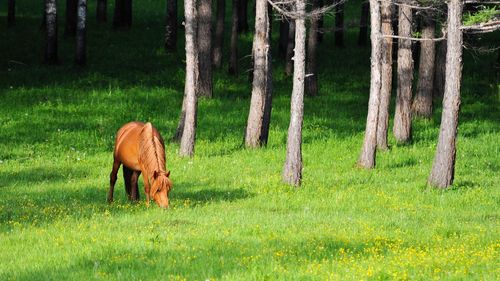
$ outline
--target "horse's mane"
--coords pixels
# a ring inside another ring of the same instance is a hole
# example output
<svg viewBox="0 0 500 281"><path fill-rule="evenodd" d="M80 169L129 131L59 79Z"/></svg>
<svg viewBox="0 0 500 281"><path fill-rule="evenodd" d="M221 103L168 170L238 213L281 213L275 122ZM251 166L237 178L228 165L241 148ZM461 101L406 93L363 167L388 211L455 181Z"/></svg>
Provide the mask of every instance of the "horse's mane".
<svg viewBox="0 0 500 281"><path fill-rule="evenodd" d="M165 172L165 151L162 142L154 133L152 125L148 121L144 126L140 134L139 147L139 154L140 160L150 177L152 177L155 171L160 172Z"/></svg>

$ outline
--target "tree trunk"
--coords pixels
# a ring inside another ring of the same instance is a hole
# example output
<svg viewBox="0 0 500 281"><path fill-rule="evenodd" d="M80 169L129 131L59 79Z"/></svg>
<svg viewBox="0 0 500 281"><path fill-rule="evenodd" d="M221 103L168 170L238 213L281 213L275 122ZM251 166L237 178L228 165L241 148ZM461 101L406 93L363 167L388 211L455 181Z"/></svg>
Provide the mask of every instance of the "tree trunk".
<svg viewBox="0 0 500 281"><path fill-rule="evenodd" d="M197 17L196 0L185 0L184 3L185 25L185 35L186 41L185 45L186 57L186 75L184 99L183 103L185 108L183 131L181 138L179 155L186 156L192 157L194 153L194 148L196 125L197 106L196 85L196 72L198 55L196 39L197 41Z"/></svg>
<svg viewBox="0 0 500 281"><path fill-rule="evenodd" d="M358 38L358 45L361 46L366 46L367 44L368 30L368 23L370 8L370 2L367 0L362 3L361 9L360 24L360 28Z"/></svg>
<svg viewBox="0 0 500 281"><path fill-rule="evenodd" d="M239 9L238 8L239 0L232 0L232 21L230 49L230 59L229 64L228 73L232 75L237 75L238 73L238 51L237 47L238 43L238 13Z"/></svg>
<svg viewBox="0 0 500 281"><path fill-rule="evenodd" d="M375 163L377 139L377 130L378 110L380 102L381 80L381 59L382 53L381 26L381 17L380 4L378 0L370 0L370 7L371 11L370 15L371 21L371 70L370 93L366 126L363 145L358 165L361 167L370 169L374 167Z"/></svg>
<svg viewBox="0 0 500 281"><path fill-rule="evenodd" d="M77 1L79 0L66 0L66 19L64 35L65 37L74 36L76 35L77 15Z"/></svg>
<svg viewBox="0 0 500 281"><path fill-rule="evenodd" d="M86 28L87 6L87 0L78 0L77 17L76 43L76 53L75 60L76 64L81 66L86 64Z"/></svg>
<svg viewBox="0 0 500 281"><path fill-rule="evenodd" d="M289 30L288 36L288 40L286 52L286 56L285 73L288 76L292 75L294 63L292 59L294 55L295 36L296 30L296 23L294 19L290 19L289 22L289 27L288 32Z"/></svg>
<svg viewBox="0 0 500 281"><path fill-rule="evenodd" d="M411 40L405 39L399 39L398 44L398 78L396 104L395 111L393 132L397 142L402 143L408 143L411 139L411 106L412 92L413 70L413 62L411 44L412 46ZM411 37L412 15L411 7L406 6L399 6L399 28L398 32L399 36Z"/></svg>
<svg viewBox="0 0 500 281"><path fill-rule="evenodd" d="M46 41L45 58L45 62L49 64L54 64L58 62L58 57L57 28L57 13L56 0L45 0L45 6L46 28Z"/></svg>
<svg viewBox="0 0 500 281"><path fill-rule="evenodd" d="M440 188L445 188L449 186L453 183L456 152L456 143L458 123L458 117L460 105L461 78L462 74L462 51L463 35L461 31L463 2L460 0L450 0L448 6L447 34L448 38L446 62L446 77L442 116L438 143L431 173L428 181L430 185Z"/></svg>
<svg viewBox="0 0 500 281"><path fill-rule="evenodd" d="M177 0L167 0L167 6L166 10L167 14L165 32L165 38L164 47L166 51L172 53L176 51L177 35Z"/></svg>
<svg viewBox="0 0 500 281"><path fill-rule="evenodd" d="M253 46L254 68L253 74L252 93L250 107L245 137L245 143L246 147L253 148L267 144L271 108L272 80L271 57L269 31L270 24L268 16L267 4L267 0L256 0L256 7L255 30Z"/></svg>
<svg viewBox="0 0 500 281"><path fill-rule="evenodd" d="M311 96L317 96L318 92L318 80L316 60L317 54L317 45L319 41L317 37L319 33L318 32L319 17L312 17L310 20L310 29L308 34L307 47L307 54L306 73L307 75L305 79L305 91L306 95ZM318 8L318 0L312 0L312 10Z"/></svg>
<svg viewBox="0 0 500 281"><path fill-rule="evenodd" d="M412 108L413 116L416 116L424 118L432 118L432 104L434 80L435 52L435 45L434 41L421 41L421 52L419 66L419 72L416 95L413 101ZM435 27L435 22L432 14L424 14L422 20L422 38L427 39L434 39Z"/></svg>
<svg viewBox="0 0 500 281"><path fill-rule="evenodd" d="M224 30L225 8L225 0L217 0L217 9L215 33L213 53L213 64L216 68L220 68L222 64L223 41L224 35Z"/></svg>
<svg viewBox="0 0 500 281"><path fill-rule="evenodd" d="M283 57L286 57L286 53L287 49L289 34L289 19L286 19L282 14L280 22L279 37L278 41L279 45L278 44L278 49L280 53Z"/></svg>
<svg viewBox="0 0 500 281"><path fill-rule="evenodd" d="M238 33L244 33L249 31L248 18L248 0L239 0L238 11Z"/></svg>
<svg viewBox="0 0 500 281"><path fill-rule="evenodd" d="M103 23L107 21L107 0L99 0L97 1L96 14L97 22L99 23Z"/></svg>
<svg viewBox="0 0 500 281"><path fill-rule="evenodd" d="M303 109L305 68L305 45L306 37L305 14L305 0L296 0L296 10L298 17L295 21L296 28L295 37L294 64L293 87L291 101L291 115L287 141L286 160L284 165L282 177L284 182L294 186L300 186L302 177L302 151L301 153L302 137Z"/></svg>
<svg viewBox="0 0 500 281"><path fill-rule="evenodd" d="M446 70L446 65L447 45L447 41L443 40L438 43L435 58L435 64L434 87L434 91L433 96L437 98L442 99L444 94L445 84L446 76L445 78Z"/></svg>
<svg viewBox="0 0 500 281"><path fill-rule="evenodd" d="M14 25L15 23L15 0L8 0L7 3L8 6L7 11L7 22L9 26Z"/></svg>
<svg viewBox="0 0 500 281"><path fill-rule="evenodd" d="M197 95L200 97L204 97L211 98L212 96L212 46L211 47L212 33L211 19L212 11L212 0L199 0L197 15L198 19L197 41L198 49L198 80L196 84L197 88Z"/></svg>
<svg viewBox="0 0 500 281"><path fill-rule="evenodd" d="M380 102L378 115L377 132L377 148L383 150L388 150L388 142L387 137L388 133L389 113L390 100L392 88L392 46L393 38L383 38L382 43L381 88L380 93ZM392 22L392 4L388 1L381 2L381 21L382 19L381 27L383 35L393 35Z"/></svg>
<svg viewBox="0 0 500 281"><path fill-rule="evenodd" d="M341 1L335 0L337 1L337 5L335 7L335 46L339 47L343 47L344 45L344 0L339 0Z"/></svg>
<svg viewBox="0 0 500 281"><path fill-rule="evenodd" d="M115 5L113 21L113 27L117 28L123 26L123 20L124 14L123 16L124 5L124 1L126 0L115 0Z"/></svg>
<svg viewBox="0 0 500 281"><path fill-rule="evenodd" d="M123 7L123 11L122 16L123 14L122 21L123 21L122 24L124 27L129 28L132 26L132 0L123 0L124 2Z"/></svg>
<svg viewBox="0 0 500 281"><path fill-rule="evenodd" d="M317 39L319 43L323 42L324 34L323 30L324 24L324 14L320 14L322 15L319 15L317 33ZM321 8L325 5L324 2L324 0L317 0L318 2L318 7Z"/></svg>

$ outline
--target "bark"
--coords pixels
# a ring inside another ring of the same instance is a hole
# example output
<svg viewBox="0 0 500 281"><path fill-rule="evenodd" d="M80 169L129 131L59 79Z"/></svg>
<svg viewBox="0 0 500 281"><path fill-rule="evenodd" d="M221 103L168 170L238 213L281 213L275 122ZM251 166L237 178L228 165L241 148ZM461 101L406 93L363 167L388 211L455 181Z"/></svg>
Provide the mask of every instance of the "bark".
<svg viewBox="0 0 500 281"><path fill-rule="evenodd" d="M392 88L392 46L393 38L383 38L382 43L381 88L380 95L380 102L378 115L377 132L377 148L384 150L388 149L388 142L387 137L388 133L389 113L390 100ZM393 35L392 22L392 4L387 1L381 2L381 21L382 19L381 27L383 35Z"/></svg>
<svg viewBox="0 0 500 281"><path fill-rule="evenodd" d="M70 36L74 36L76 35L77 15L77 4L78 0L66 0L66 19L64 35L66 37Z"/></svg>
<svg viewBox="0 0 500 281"><path fill-rule="evenodd" d="M296 21L292 19L289 20L288 39L286 53L286 55L285 74L288 76L292 75L294 62L293 61L295 41L296 25Z"/></svg>
<svg viewBox="0 0 500 281"><path fill-rule="evenodd" d="M398 66L397 73L398 77L397 92L395 111L393 132L397 142L402 143L408 143L411 139L411 106L412 92L413 70L413 62L411 44L412 46L411 40L403 39L399 39L398 44ZM411 37L412 13L411 9L407 6L399 6L399 28L398 32L399 36Z"/></svg>
<svg viewBox="0 0 500 281"><path fill-rule="evenodd" d="M164 47L166 51L172 53L176 51L177 39L177 0L167 0L166 11L167 16L166 20L165 33L165 38Z"/></svg>
<svg viewBox="0 0 500 281"><path fill-rule="evenodd" d="M15 0L8 0L7 3L8 7L7 8L7 21L8 25L14 25L15 23Z"/></svg>
<svg viewBox="0 0 500 281"><path fill-rule="evenodd" d="M245 137L245 146L251 148L255 148L267 144L271 107L272 82L271 56L269 34L270 22L269 20L266 0L256 0L256 9L255 30L253 46L254 68L253 74L252 93L250 107Z"/></svg>
<svg viewBox="0 0 500 281"><path fill-rule="evenodd" d="M199 0L197 15L198 21L197 39L198 51L198 69L197 94L200 97L205 97L212 98L212 48L211 42L212 38L211 34L212 32L211 20L212 10L212 0Z"/></svg>
<svg viewBox="0 0 500 281"><path fill-rule="evenodd" d="M87 0L78 0L77 17L76 43L76 52L75 61L77 65L86 65L86 29L87 7Z"/></svg>
<svg viewBox="0 0 500 281"><path fill-rule="evenodd" d="M122 27L123 23L123 19L124 15L123 16L124 5L124 1L126 0L115 0L115 6L113 20L113 27L118 28L118 27Z"/></svg>
<svg viewBox="0 0 500 281"><path fill-rule="evenodd" d="M107 0L99 0L97 1L96 14L97 22L99 23L103 23L107 21Z"/></svg>
<svg viewBox="0 0 500 281"><path fill-rule="evenodd" d="M49 64L54 64L58 62L58 54L57 31L58 33L57 26L57 15L56 0L45 0L45 6L46 28L46 41L45 58L45 62Z"/></svg>
<svg viewBox="0 0 500 281"><path fill-rule="evenodd" d="M456 143L458 124L458 118L460 106L461 77L462 75L462 51L463 35L460 29L462 20L463 1L459 0L450 0L448 4L447 37L448 35L446 63L446 77L442 116L438 143L431 173L428 181L430 185L440 188L445 188L449 186L453 183L454 177L456 150Z"/></svg>
<svg viewBox="0 0 500 281"><path fill-rule="evenodd" d="M222 64L222 56L223 46L224 30L225 8L225 0L217 0L217 9L216 22L215 33L213 53L213 64L216 68L220 68Z"/></svg>
<svg viewBox="0 0 500 281"><path fill-rule="evenodd" d="M343 0L340 0L338 4L335 7L335 46L339 47L343 47L344 45L344 5Z"/></svg>
<svg viewBox="0 0 500 281"><path fill-rule="evenodd" d="M278 41L279 45L278 44L278 49L280 53L283 57L286 57L287 46L288 42L289 34L289 19L286 19L283 15L280 21L279 37Z"/></svg>
<svg viewBox="0 0 500 281"><path fill-rule="evenodd" d="M433 96L441 99L444 95L445 83L446 65L447 43L447 41L440 41L437 46L436 54L435 59L435 64L434 87L434 91Z"/></svg>
<svg viewBox="0 0 500 281"><path fill-rule="evenodd" d="M239 0L238 11L238 33L244 33L249 31L248 18L248 0Z"/></svg>
<svg viewBox="0 0 500 281"><path fill-rule="evenodd" d="M360 27L359 33L358 36L358 45L361 46L366 46L367 44L368 30L368 22L370 11L370 3L372 3L368 1L364 1L361 6Z"/></svg>
<svg viewBox="0 0 500 281"><path fill-rule="evenodd" d="M302 151L301 153L302 137L303 109L305 68L305 49L306 31L304 15L305 15L305 0L296 0L296 11L299 17L295 21L296 26L295 39L294 62L294 66L293 85L291 101L291 115L287 141L286 159L284 165L282 177L284 182L294 186L300 186L302 177Z"/></svg>
<svg viewBox="0 0 500 281"><path fill-rule="evenodd" d="M232 75L237 75L238 73L238 51L237 47L238 41L238 31L237 33L238 27L238 10L239 0L232 0L232 21L230 49L230 59L229 64L228 73Z"/></svg>
<svg viewBox="0 0 500 281"><path fill-rule="evenodd" d="M318 33L319 18L313 16L310 20L310 29L308 34L307 47L307 55L306 72L307 76L305 79L305 91L306 95L311 96L317 96L318 92L318 81L316 60L317 56L317 46L319 41L317 37ZM312 0L312 9L318 8L318 0Z"/></svg>
<svg viewBox="0 0 500 281"><path fill-rule="evenodd" d="M182 156L187 156L192 157L194 153L194 148L196 125L197 106L196 85L196 73L198 54L196 41L197 39L197 19L196 0L185 0L184 3L185 27L185 35L186 41L185 45L186 57L186 75L184 99L183 103L185 108L184 122L182 135L181 137L179 154Z"/></svg>
<svg viewBox="0 0 500 281"><path fill-rule="evenodd" d="M377 130L378 110L380 102L381 78L381 58L382 40L380 40L381 32L380 2L377 0L370 0L370 7L371 11L370 15L371 21L371 70L370 93L366 126L364 140L360 157L358 164L361 167L370 169L375 166L376 149L377 139Z"/></svg>
<svg viewBox="0 0 500 281"><path fill-rule="evenodd" d="M435 52L435 41L421 41L421 50L419 66L419 71L416 95L415 95L412 106L413 117L414 116L425 118L432 118L432 104L434 80ZM427 39L433 39L435 31L435 22L431 14L424 14L422 21L422 38Z"/></svg>

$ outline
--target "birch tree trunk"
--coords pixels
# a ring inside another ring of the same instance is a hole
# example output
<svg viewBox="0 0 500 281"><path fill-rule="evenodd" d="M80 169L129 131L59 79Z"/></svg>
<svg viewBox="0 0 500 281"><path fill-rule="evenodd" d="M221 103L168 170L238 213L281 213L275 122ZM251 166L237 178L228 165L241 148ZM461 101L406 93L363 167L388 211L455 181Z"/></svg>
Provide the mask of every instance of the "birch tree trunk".
<svg viewBox="0 0 500 281"><path fill-rule="evenodd" d="M317 55L318 35L319 17L312 17L310 20L310 29L308 34L307 47L307 55L306 72L307 76L305 79L305 91L306 95L311 96L317 96L318 92L318 80L316 60ZM312 10L318 8L318 0L312 0Z"/></svg>
<svg viewBox="0 0 500 281"><path fill-rule="evenodd" d="M291 101L291 117L288 132L286 157L282 177L284 182L294 186L300 186L302 177L302 151L301 153L302 137L303 109L305 68L305 43L306 37L305 14L305 0L295 0L296 5L295 9L297 13L298 17L295 21L296 28L295 37L294 66L293 87Z"/></svg>
<svg viewBox="0 0 500 281"><path fill-rule="evenodd" d="M219 68L221 67L222 63L223 42L224 34L225 7L225 0L217 0L217 9L216 22L215 33L213 53L213 63L214 67Z"/></svg>
<svg viewBox="0 0 500 281"><path fill-rule="evenodd" d="M79 0L66 0L66 15L65 20L66 18L64 36L67 37L76 35L77 15L77 1Z"/></svg>
<svg viewBox="0 0 500 281"><path fill-rule="evenodd" d="M45 58L45 62L49 64L54 64L58 62L58 56L57 27L57 13L56 0L45 0L45 6L46 28L46 41Z"/></svg>
<svg viewBox="0 0 500 281"><path fill-rule="evenodd" d="M96 13L97 22L99 23L103 23L107 21L107 0L97 0Z"/></svg>
<svg viewBox="0 0 500 281"><path fill-rule="evenodd" d="M200 0L198 7L197 15L198 29L197 33L198 39L197 43L198 49L198 68L197 95L197 96L211 98L212 96L212 89L213 85L212 78L212 29L211 21L212 13L212 0Z"/></svg>
<svg viewBox="0 0 500 281"><path fill-rule="evenodd" d="M412 46L411 40L405 39L399 39L398 44L398 78L397 93L395 111L393 132L397 142L402 143L408 143L411 139L411 106L412 92L413 70L413 62L411 44ZM411 37L412 13L411 8L407 6L399 6L399 28L398 32L399 36Z"/></svg>
<svg viewBox="0 0 500 281"><path fill-rule="evenodd" d="M448 35L446 62L446 77L442 116L438 143L431 173L428 181L430 185L440 188L445 188L449 186L453 183L454 178L456 151L456 143L458 123L458 118L460 106L461 77L462 75L462 51L463 35L461 31L463 3L461 0L450 0L448 4L447 37Z"/></svg>
<svg viewBox="0 0 500 281"><path fill-rule="evenodd" d="M269 30L270 24L269 20L266 0L256 0L255 32L253 46L254 68L253 74L252 93L250 107L245 137L245 143L246 147L253 148L267 144L271 107L272 83L271 54L270 49Z"/></svg>
<svg viewBox="0 0 500 281"><path fill-rule="evenodd" d="M343 47L344 45L344 4L343 0L335 0L337 1L337 5L335 7L335 46L339 47Z"/></svg>
<svg viewBox="0 0 500 281"><path fill-rule="evenodd" d="M76 53L75 60L76 64L82 66L86 64L86 29L87 7L87 0L78 0L77 17L76 41Z"/></svg>
<svg viewBox="0 0 500 281"><path fill-rule="evenodd" d="M7 8L7 22L9 26L16 24L15 23L15 0L8 0L7 3L8 7Z"/></svg>
<svg viewBox="0 0 500 281"><path fill-rule="evenodd" d="M177 39L177 0L167 0L166 11L167 16L166 20L165 33L165 42L164 46L166 51L172 53L176 51Z"/></svg>
<svg viewBox="0 0 500 281"><path fill-rule="evenodd" d="M377 130L378 110L380 103L381 79L381 53L382 49L380 4L378 0L370 0L371 39L371 68L370 93L366 126L364 140L360 157L358 163L359 166L365 168L370 169L374 167L375 163L377 139Z"/></svg>
<svg viewBox="0 0 500 281"><path fill-rule="evenodd" d="M359 33L358 36L358 45L361 46L366 46L367 44L368 30L368 22L370 11L370 2L367 0L363 2L362 2L361 6L360 27Z"/></svg>
<svg viewBox="0 0 500 281"><path fill-rule="evenodd" d="M229 64L228 73L232 75L237 75L238 73L238 51L237 47L238 41L238 10L239 0L232 0L232 21L230 49L230 57Z"/></svg>

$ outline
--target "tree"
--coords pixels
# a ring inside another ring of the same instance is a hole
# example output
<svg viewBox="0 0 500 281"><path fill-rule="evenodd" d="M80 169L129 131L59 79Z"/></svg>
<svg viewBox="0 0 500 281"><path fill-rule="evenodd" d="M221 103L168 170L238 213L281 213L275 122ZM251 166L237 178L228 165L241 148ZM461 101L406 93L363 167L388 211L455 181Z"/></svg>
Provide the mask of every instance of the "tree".
<svg viewBox="0 0 500 281"><path fill-rule="evenodd" d="M113 21L113 26L116 28L130 28L132 24L132 0L115 0L115 11Z"/></svg>
<svg viewBox="0 0 500 281"><path fill-rule="evenodd" d="M368 30L368 20L370 12L370 2L367 0L363 2L362 2L361 6L360 27L359 33L358 36L358 45L361 46L366 46L367 44Z"/></svg>
<svg viewBox="0 0 500 281"><path fill-rule="evenodd" d="M384 150L388 149L388 142L387 137L389 118L389 108L392 89L392 46L393 38L389 37L393 35L392 22L392 4L388 1L383 1L381 4L381 18L382 22L381 25L382 33L385 37L382 41L382 62L381 69L382 73L381 79L380 102L379 107L377 127L377 148Z"/></svg>
<svg viewBox="0 0 500 281"><path fill-rule="evenodd" d="M278 49L280 53L283 57L286 57L286 53L287 49L289 34L289 20L282 15L281 17L279 30Z"/></svg>
<svg viewBox="0 0 500 281"><path fill-rule="evenodd" d="M398 65L397 74L398 78L396 104L395 111L393 132L397 142L402 143L408 143L411 139L411 108L412 90L413 72L412 43L410 39L399 39L398 44ZM401 5L399 8L399 26L398 35L404 37L411 37L412 13L411 8L407 5Z"/></svg>
<svg viewBox="0 0 500 281"><path fill-rule="evenodd" d="M177 0L167 0L166 9L166 15L165 38L164 47L167 52L176 52L177 34Z"/></svg>
<svg viewBox="0 0 500 281"><path fill-rule="evenodd" d="M15 0L8 0L7 3L7 21L8 25L14 25L15 23Z"/></svg>
<svg viewBox="0 0 500 281"><path fill-rule="evenodd" d="M344 0L334 0L337 2L335 6L335 45L338 47L343 47L344 45Z"/></svg>
<svg viewBox="0 0 500 281"><path fill-rule="evenodd" d="M381 17L380 4L378 0L370 0L370 5L371 11L370 15L371 29L371 68L370 91L367 119L364 140L360 157L357 164L361 167L370 169L374 167L375 163L377 139L377 130L378 110L380 102L381 78L381 66L382 44L380 39L381 33Z"/></svg>
<svg viewBox="0 0 500 281"><path fill-rule="evenodd" d="M307 74L305 80L305 93L309 96L317 96L318 92L318 84L317 86L318 79L316 62L317 52L318 36L319 20L321 16L313 16L310 20L310 29L308 34L307 45L307 53L306 72ZM318 0L312 0L312 8L313 10L318 8L319 2Z"/></svg>
<svg viewBox="0 0 500 281"><path fill-rule="evenodd" d="M249 31L248 18L248 0L239 0L238 11L238 33L244 33Z"/></svg>
<svg viewBox="0 0 500 281"><path fill-rule="evenodd" d="M435 42L433 42L435 30L435 22L432 14L425 14L422 18L422 39L429 39L421 42L421 52L419 66L419 71L416 95L415 95L412 106L412 112L414 116L425 118L432 118L432 104L434 80L435 52Z"/></svg>
<svg viewBox="0 0 500 281"><path fill-rule="evenodd" d="M65 27L64 36L68 37L69 36L74 36L76 35L77 15L77 1L79 0L66 0L66 20Z"/></svg>
<svg viewBox="0 0 500 281"><path fill-rule="evenodd" d="M463 1L459 0L449 0L448 5L447 36L448 36L446 62L446 76L442 115L438 143L431 173L428 181L430 185L440 188L445 188L453 184L456 153L456 143L458 123L458 117L460 106L461 76L462 76L462 51L463 35L461 30L462 22Z"/></svg>
<svg viewBox="0 0 500 281"><path fill-rule="evenodd" d="M217 9L216 22L214 42L213 55L213 64L216 68L220 68L222 64L222 56L223 46L224 30L225 8L225 0L217 0Z"/></svg>
<svg viewBox="0 0 500 281"><path fill-rule="evenodd" d="M57 11L56 0L45 0L45 7L46 29L46 39L45 58L45 62L49 64L54 64L58 62L58 57L57 28Z"/></svg>
<svg viewBox="0 0 500 281"><path fill-rule="evenodd" d="M437 98L442 98L444 94L445 82L446 66L447 43L445 40L438 42L436 50L435 59L434 87L433 96Z"/></svg>
<svg viewBox="0 0 500 281"><path fill-rule="evenodd" d="M198 54L197 45L197 17L196 0L185 0L184 3L185 27L185 35L186 41L185 45L186 57L186 69L185 88L183 106L185 110L183 115L181 111L181 119L184 119L181 137L179 154L182 156L187 156L192 157L194 153L194 148L196 125L197 111L196 79Z"/></svg>
<svg viewBox="0 0 500 281"><path fill-rule="evenodd" d="M107 0L97 0L96 13L97 22L99 23L103 23L107 21Z"/></svg>
<svg viewBox="0 0 500 281"><path fill-rule="evenodd" d="M238 50L237 46L238 42L238 10L239 0L232 0L232 21L230 49L230 57L228 71L229 74L236 75L238 74Z"/></svg>
<svg viewBox="0 0 500 281"><path fill-rule="evenodd" d="M289 21L288 36L288 40L287 44L286 53L285 74L288 76L292 75L294 63L292 59L294 55L295 38L296 28L296 24L295 19L290 19Z"/></svg>
<svg viewBox="0 0 500 281"><path fill-rule="evenodd" d="M246 147L253 148L267 144L269 128L271 109L272 83L271 52L270 47L270 35L269 31L270 25L270 21L268 15L267 0L256 0L256 7L255 30L253 46L254 68L253 72L252 93L249 113L245 137L245 143Z"/></svg>
<svg viewBox="0 0 500 281"><path fill-rule="evenodd" d="M76 52L75 61L77 65L86 65L86 28L87 6L87 0L78 0L77 17L76 41Z"/></svg>
<svg viewBox="0 0 500 281"><path fill-rule="evenodd" d="M198 52L198 79L196 84L198 96L212 98L212 51L211 36L212 32L211 21L212 0L203 0L199 1L197 15L198 28L197 32L198 40L197 38Z"/></svg>
<svg viewBox="0 0 500 281"><path fill-rule="evenodd" d="M321 43L323 40L323 30L322 30L324 26L324 15L322 14L320 15L319 16L318 23L317 36L317 40ZM317 6L320 8L321 8L325 5L324 0L317 0L318 2Z"/></svg>
<svg viewBox="0 0 500 281"><path fill-rule="evenodd" d="M294 62L294 66L293 85L291 101L291 114L287 142L286 159L284 164L282 177L284 182L294 186L300 186L302 177L302 153L301 149L302 141L302 132L304 97L305 60L305 41L306 37L305 14L305 0L295 0L297 17L295 20L295 39Z"/></svg>

